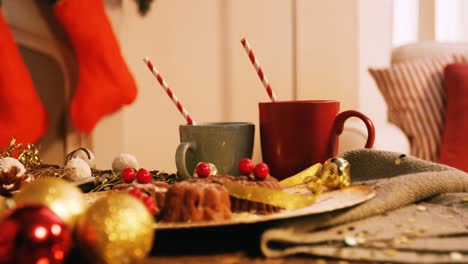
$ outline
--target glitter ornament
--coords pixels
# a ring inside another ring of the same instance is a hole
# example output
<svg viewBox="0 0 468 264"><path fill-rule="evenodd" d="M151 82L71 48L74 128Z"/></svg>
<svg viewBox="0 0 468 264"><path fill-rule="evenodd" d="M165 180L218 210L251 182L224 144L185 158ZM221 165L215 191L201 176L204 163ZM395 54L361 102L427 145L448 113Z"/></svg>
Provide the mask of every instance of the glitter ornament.
<svg viewBox="0 0 468 264"><path fill-rule="evenodd" d="M119 173L125 169L128 168L132 168L137 169L139 168L139 164L135 156L132 155L127 153L123 153L116 157L115 157L112 163L112 170Z"/></svg>
<svg viewBox="0 0 468 264"><path fill-rule="evenodd" d="M86 162L90 168L95 168L95 157L94 153L90 150L86 148L79 148L69 153L66 158L66 166L70 160L78 158Z"/></svg>
<svg viewBox="0 0 468 264"><path fill-rule="evenodd" d="M139 263L144 259L149 252L152 246L154 235L153 224L154 226L154 219L142 202L126 193L115 192L107 195L94 203L80 219L77 228L77 237L80 248L96 263L110 263L114 264Z"/></svg>
<svg viewBox="0 0 468 264"><path fill-rule="evenodd" d="M62 220L47 207L39 205L27 205L29 206L19 207L10 211L0 223L0 228L3 232L0 232L0 263L14 263L21 264L38 263L58 264L62 263L70 249L71 245L71 233Z"/></svg>
<svg viewBox="0 0 468 264"><path fill-rule="evenodd" d="M13 198L17 205L18 206L35 203L44 205L48 207L64 221L70 230L73 230L77 219L80 215L84 213L87 207L87 204L83 194L79 188L72 184L62 179L49 177L42 177L21 188L21 191L14 195Z"/></svg>
<svg viewBox="0 0 468 264"><path fill-rule="evenodd" d="M85 161L80 158L71 158L67 163L65 167L65 169L71 169L70 172L65 177L73 181L80 181L86 179L88 179L92 177L92 173L91 169L86 161Z"/></svg>

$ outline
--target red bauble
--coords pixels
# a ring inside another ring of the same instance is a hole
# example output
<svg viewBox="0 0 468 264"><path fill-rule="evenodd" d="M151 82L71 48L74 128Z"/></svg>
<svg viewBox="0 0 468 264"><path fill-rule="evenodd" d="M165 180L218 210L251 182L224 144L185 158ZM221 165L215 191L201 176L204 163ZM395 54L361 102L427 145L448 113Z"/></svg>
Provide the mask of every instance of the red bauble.
<svg viewBox="0 0 468 264"><path fill-rule="evenodd" d="M239 161L238 168L239 173L242 175L248 175L253 172L255 166L251 159L247 158L243 158L243 159Z"/></svg>
<svg viewBox="0 0 468 264"><path fill-rule="evenodd" d="M137 174L136 176L137 182L143 184L150 183L152 179L152 175L148 170L144 169L140 169Z"/></svg>
<svg viewBox="0 0 468 264"><path fill-rule="evenodd" d="M198 176L198 177L203 178L207 178L211 173L211 169L209 164L205 162L200 162L196 167L195 171Z"/></svg>
<svg viewBox="0 0 468 264"><path fill-rule="evenodd" d="M254 171L255 178L259 180L263 180L267 178L270 172L269 169L268 165L264 163L260 163L255 166Z"/></svg>
<svg viewBox="0 0 468 264"><path fill-rule="evenodd" d="M120 176L122 180L123 181L127 183L131 183L136 177L137 173L136 173L135 169L131 168L126 168L121 172Z"/></svg>
<svg viewBox="0 0 468 264"><path fill-rule="evenodd" d="M69 251L71 246L71 234L61 219L47 207L40 205L29 205L17 208L11 211L4 217L0 223L0 263L5 264L9 263L26 264L32 263L37 264L47 263L48 264L58 264L63 263L64 259Z"/></svg>

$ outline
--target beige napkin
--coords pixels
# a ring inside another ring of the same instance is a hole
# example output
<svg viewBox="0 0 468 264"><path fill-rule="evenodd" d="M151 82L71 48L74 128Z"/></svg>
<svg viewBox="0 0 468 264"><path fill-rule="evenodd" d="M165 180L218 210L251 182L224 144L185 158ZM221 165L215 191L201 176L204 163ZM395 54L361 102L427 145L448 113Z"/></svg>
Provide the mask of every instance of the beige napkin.
<svg viewBox="0 0 468 264"><path fill-rule="evenodd" d="M278 226L265 231L261 238L261 250L268 257L280 257L299 253L353 260L422 263L468 263L468 174L450 167L395 153L363 149L344 153L343 157L350 162L353 182L359 181L376 189L377 193L376 197L360 205L328 213L297 218L284 222Z"/></svg>

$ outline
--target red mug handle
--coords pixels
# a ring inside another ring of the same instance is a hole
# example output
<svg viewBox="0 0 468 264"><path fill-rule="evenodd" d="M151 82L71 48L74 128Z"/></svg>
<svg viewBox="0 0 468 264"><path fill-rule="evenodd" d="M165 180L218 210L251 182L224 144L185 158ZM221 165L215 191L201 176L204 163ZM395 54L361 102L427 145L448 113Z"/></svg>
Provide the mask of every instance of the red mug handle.
<svg viewBox="0 0 468 264"><path fill-rule="evenodd" d="M372 148L374 144L375 138L375 130L374 125L369 117L368 117L360 112L353 110L349 110L339 113L335 118L333 130L336 134L338 136L343 132L344 128L344 124L346 120L350 117L356 117L360 119L365 123L367 130L368 134L367 141L365 147L366 148ZM337 143L336 146L337 148Z"/></svg>

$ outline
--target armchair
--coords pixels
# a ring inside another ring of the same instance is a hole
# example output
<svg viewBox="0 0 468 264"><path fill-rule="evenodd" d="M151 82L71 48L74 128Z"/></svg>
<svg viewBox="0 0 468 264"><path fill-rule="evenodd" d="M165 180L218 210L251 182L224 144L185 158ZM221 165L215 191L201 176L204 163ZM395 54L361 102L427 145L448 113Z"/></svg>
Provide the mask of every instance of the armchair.
<svg viewBox="0 0 468 264"><path fill-rule="evenodd" d="M455 54L468 54L468 43L447 43L431 41L424 41L405 45L394 48L391 53L391 58L390 65L394 66L399 64L416 60L438 57L449 57ZM374 148L379 149L405 153L411 153L411 147L410 140L414 140L398 126L391 121L381 120L374 120L376 127L376 140ZM366 139L366 131L364 126L356 122L348 122L344 133L341 138L339 152L362 147ZM387 117L382 118L387 120Z"/></svg>

